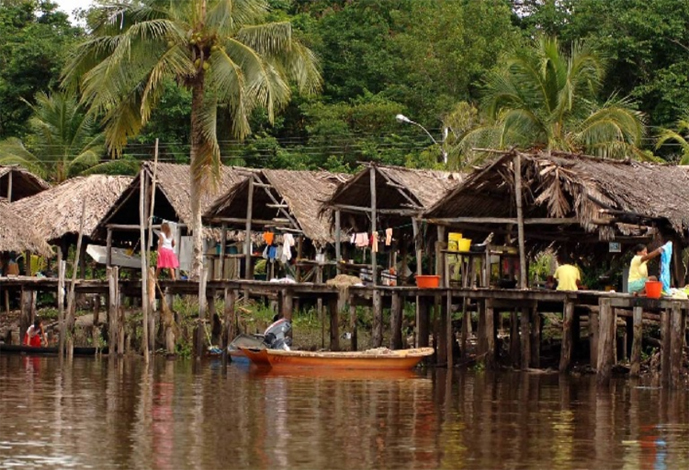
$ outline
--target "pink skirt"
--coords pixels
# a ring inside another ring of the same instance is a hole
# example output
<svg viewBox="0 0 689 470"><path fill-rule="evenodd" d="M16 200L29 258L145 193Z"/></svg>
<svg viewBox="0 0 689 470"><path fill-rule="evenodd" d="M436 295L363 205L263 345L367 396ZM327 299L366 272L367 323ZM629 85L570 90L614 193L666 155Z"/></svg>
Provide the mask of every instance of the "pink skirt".
<svg viewBox="0 0 689 470"><path fill-rule="evenodd" d="M179 262L174 251L166 248L159 248L158 252L157 263L157 268L170 268L175 269L179 267Z"/></svg>

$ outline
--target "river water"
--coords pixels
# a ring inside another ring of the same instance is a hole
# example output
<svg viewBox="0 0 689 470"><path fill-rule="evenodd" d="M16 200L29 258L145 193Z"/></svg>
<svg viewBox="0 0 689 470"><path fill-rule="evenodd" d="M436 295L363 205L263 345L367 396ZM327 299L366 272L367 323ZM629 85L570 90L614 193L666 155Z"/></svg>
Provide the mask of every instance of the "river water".
<svg viewBox="0 0 689 470"><path fill-rule="evenodd" d="M306 373L284 374L265 373L232 363L224 374L220 361L155 360L147 369L138 357L119 360L79 358L61 365L57 358L0 355L0 469L20 468L169 469L429 469L532 468L659 469L689 468L689 394L685 391L669 391L628 380L613 381L609 388L597 389L594 376L562 377L556 375L499 372L427 370L391 375L352 372L341 376Z"/></svg>

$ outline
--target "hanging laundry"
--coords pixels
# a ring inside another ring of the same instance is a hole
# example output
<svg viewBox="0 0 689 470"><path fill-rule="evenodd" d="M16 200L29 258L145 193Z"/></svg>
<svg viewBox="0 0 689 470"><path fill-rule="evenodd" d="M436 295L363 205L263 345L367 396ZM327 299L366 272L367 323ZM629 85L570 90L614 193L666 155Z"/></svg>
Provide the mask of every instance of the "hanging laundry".
<svg viewBox="0 0 689 470"><path fill-rule="evenodd" d="M272 245L274 238L274 233L272 232L264 232L263 235L263 239L267 245Z"/></svg>
<svg viewBox="0 0 689 470"><path fill-rule="evenodd" d="M355 245L360 248L369 246L369 237L367 233L366 232L362 232L360 233L356 233L355 236Z"/></svg>
<svg viewBox="0 0 689 470"><path fill-rule="evenodd" d="M391 245L393 230L392 228L387 228L385 231L385 244L386 246L390 246Z"/></svg>
<svg viewBox="0 0 689 470"><path fill-rule="evenodd" d="M285 263L292 258L291 247L294 246L294 239L292 235L288 233L283 235L283 246L282 255L280 259L281 263Z"/></svg>
<svg viewBox="0 0 689 470"><path fill-rule="evenodd" d="M274 261L277 257L277 247L273 245L270 245L268 249L268 259L272 261Z"/></svg>
<svg viewBox="0 0 689 470"><path fill-rule="evenodd" d="M378 252L378 234L377 232L373 232L371 238L371 246L373 254Z"/></svg>

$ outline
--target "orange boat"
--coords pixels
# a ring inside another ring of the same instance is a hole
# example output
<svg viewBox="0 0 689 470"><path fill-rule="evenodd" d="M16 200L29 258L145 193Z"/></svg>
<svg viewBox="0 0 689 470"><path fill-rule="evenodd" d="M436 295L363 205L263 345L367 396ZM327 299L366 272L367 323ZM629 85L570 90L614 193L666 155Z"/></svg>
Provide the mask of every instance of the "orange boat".
<svg viewBox="0 0 689 470"><path fill-rule="evenodd" d="M433 348L423 348L399 350L392 350L381 348L358 352L326 352L292 351L269 349L240 348L254 365L275 368L316 368L362 370L409 370L416 366L424 357L429 356L434 352Z"/></svg>

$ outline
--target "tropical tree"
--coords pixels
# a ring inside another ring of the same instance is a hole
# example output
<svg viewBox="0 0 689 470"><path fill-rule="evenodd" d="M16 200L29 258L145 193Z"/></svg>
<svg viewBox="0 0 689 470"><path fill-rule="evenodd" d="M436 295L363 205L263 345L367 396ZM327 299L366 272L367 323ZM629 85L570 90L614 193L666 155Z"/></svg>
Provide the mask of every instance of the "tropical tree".
<svg viewBox="0 0 689 470"><path fill-rule="evenodd" d="M642 157L639 147L644 131L644 119L629 100L614 95L600 105L597 96L605 74L605 63L582 42L573 43L569 55L562 49L556 39L541 37L529 47L520 49L506 58L496 71L490 74L486 82L482 108L489 121L467 133L460 143L464 155L471 155L470 149L480 142L499 148L517 147L578 152L610 158L620 158L631 154Z"/></svg>
<svg viewBox="0 0 689 470"><path fill-rule="evenodd" d="M681 165L689 165L689 116L677 121L677 130L667 129L662 129L656 145L657 150L669 141L675 141L679 146L681 151L681 155L679 163Z"/></svg>
<svg viewBox="0 0 689 470"><path fill-rule="evenodd" d="M217 134L218 111L227 113L233 138L242 139L250 133L249 116L256 107L264 107L271 123L278 109L288 103L291 95L290 80L304 93L316 92L321 84L314 54L295 38L289 21L267 22L268 4L265 0L143 0L126 4L112 3L98 9L100 17L89 38L77 47L64 70L64 85L80 87L84 101L93 113L103 116L107 146L114 155L120 155L129 137L136 135L146 123L170 79L191 91L190 150L191 170L190 179L194 261L192 276L198 276L202 262L202 243L200 202L216 180L221 162Z"/></svg>
<svg viewBox="0 0 689 470"><path fill-rule="evenodd" d="M59 183L70 177L89 170L93 171L103 168L104 164L98 163L105 154L104 137L93 117L86 114L74 96L58 92L51 95L40 92L35 97L36 105L29 105L34 113L28 122L29 133L24 140L12 137L0 142L0 165L18 164L48 180Z"/></svg>

